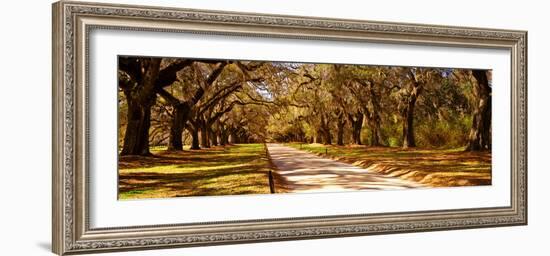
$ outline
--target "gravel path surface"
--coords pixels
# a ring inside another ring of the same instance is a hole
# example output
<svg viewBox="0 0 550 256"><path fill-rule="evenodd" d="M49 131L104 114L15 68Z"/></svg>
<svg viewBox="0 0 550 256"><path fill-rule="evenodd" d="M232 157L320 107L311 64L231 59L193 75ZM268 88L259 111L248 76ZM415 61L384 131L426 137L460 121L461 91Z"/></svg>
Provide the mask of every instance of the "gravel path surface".
<svg viewBox="0 0 550 256"><path fill-rule="evenodd" d="M344 191L367 190L398 189L422 187L421 184L397 178L388 177L380 174L373 173L367 169L329 159L323 158L308 152L303 151L279 144L266 144L273 162L277 166L279 174L286 179L288 188L293 192L331 192Z"/></svg>

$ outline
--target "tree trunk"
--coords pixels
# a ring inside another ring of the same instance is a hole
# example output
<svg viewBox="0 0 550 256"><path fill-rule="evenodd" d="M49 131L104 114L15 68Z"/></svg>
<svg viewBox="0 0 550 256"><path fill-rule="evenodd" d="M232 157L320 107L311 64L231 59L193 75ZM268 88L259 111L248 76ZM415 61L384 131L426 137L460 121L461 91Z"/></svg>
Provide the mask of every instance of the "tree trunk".
<svg viewBox="0 0 550 256"><path fill-rule="evenodd" d="M414 132L414 110L417 97L416 90L415 88L408 99L407 105L403 112L403 125L402 129L403 143L403 148L416 147Z"/></svg>
<svg viewBox="0 0 550 256"><path fill-rule="evenodd" d="M350 123L351 121L352 131L352 143L359 145L361 145L361 134L363 119L363 114L359 114L355 116L355 117L351 115L349 117Z"/></svg>
<svg viewBox="0 0 550 256"><path fill-rule="evenodd" d="M322 135L323 131L322 133L321 129L318 129L315 135L314 139L314 143L317 143L321 144L322 142Z"/></svg>
<svg viewBox="0 0 550 256"><path fill-rule="evenodd" d="M332 140L330 132L330 130L328 130L323 133L323 137L324 139L323 144L328 145L332 144Z"/></svg>
<svg viewBox="0 0 550 256"><path fill-rule="evenodd" d="M193 129L189 129L191 134L192 140L191 147L190 149L196 150L200 149L199 142L199 138L198 129L196 128L191 128Z"/></svg>
<svg viewBox="0 0 550 256"><path fill-rule="evenodd" d="M225 134L225 131L222 131L220 134L220 145L225 146L227 144L228 144L226 132Z"/></svg>
<svg viewBox="0 0 550 256"><path fill-rule="evenodd" d="M190 112L193 107L203 96L206 88L200 87L189 100L182 102L177 98L172 95L161 88L156 88L156 93L157 93L171 104L175 109L170 132L168 150L183 150L182 134L185 128L186 123L190 118ZM172 68L169 73L165 73L163 77L161 77L159 82L169 85L177 80L176 72L191 64L182 62ZM206 81L206 87L212 85L228 63L223 62L214 69ZM198 128L194 128L196 131L198 134ZM163 71L167 71L166 67ZM198 146L194 148L198 150Z"/></svg>
<svg viewBox="0 0 550 256"><path fill-rule="evenodd" d="M378 100L378 95L376 95L374 83L373 81L369 81L368 85L369 97L370 104L371 110L368 114L368 119L367 119L371 133L371 146L380 146L382 141L381 124L381 120L379 110L380 108Z"/></svg>
<svg viewBox="0 0 550 256"><path fill-rule="evenodd" d="M344 145L343 136L344 138L343 134L344 136L344 131L343 126L339 126L338 128L337 141L337 145L342 146Z"/></svg>
<svg viewBox="0 0 550 256"><path fill-rule="evenodd" d="M228 144L228 136L227 131L223 124L221 125L220 126L220 132L219 130L220 136L220 145L222 145L223 146Z"/></svg>
<svg viewBox="0 0 550 256"><path fill-rule="evenodd" d="M242 133L239 129L238 132L237 130L235 134L236 136L236 143L238 144L245 143L244 133L243 135Z"/></svg>
<svg viewBox="0 0 550 256"><path fill-rule="evenodd" d="M209 134L210 144L212 146L216 146L218 145L217 138L216 132L215 134L211 128L207 128Z"/></svg>
<svg viewBox="0 0 550 256"><path fill-rule="evenodd" d="M323 139L323 144L328 145L332 144L332 139L330 131L330 124L328 118L323 114L321 114L321 128Z"/></svg>
<svg viewBox="0 0 550 256"><path fill-rule="evenodd" d="M200 130L201 146L204 148L210 148L208 136L208 132L206 128L207 127L203 125Z"/></svg>
<svg viewBox="0 0 550 256"><path fill-rule="evenodd" d="M128 104L127 123L123 147L120 155L150 155L149 146L149 130L151 123L151 108L156 100L156 93L153 91L159 75L161 58L153 58L151 59L143 59L140 67L141 73L138 89L132 89L126 86L123 90Z"/></svg>
<svg viewBox="0 0 550 256"><path fill-rule="evenodd" d="M473 70L472 73L477 82L473 87L473 93L476 99L475 100L473 114L473 120L466 149L468 151L472 151L491 150L492 143L491 138L491 89L488 84L487 71L483 70Z"/></svg>
<svg viewBox="0 0 550 256"><path fill-rule="evenodd" d="M230 143L235 144L241 143L238 141L238 137L236 132L234 128L232 128L230 132Z"/></svg>
<svg viewBox="0 0 550 256"><path fill-rule="evenodd" d="M181 104L174 106L174 114L170 131L168 150L172 150L179 151L183 150L183 146L182 135L185 128L185 124L187 123L189 112L189 107L185 104Z"/></svg>
<svg viewBox="0 0 550 256"><path fill-rule="evenodd" d="M380 124L380 120L376 121L377 119L375 118L373 119L371 119L370 124L371 138L370 142L371 142L370 146L380 146L382 145L381 141L382 141L381 131Z"/></svg>
<svg viewBox="0 0 550 256"><path fill-rule="evenodd" d="M151 111L151 105L144 105L131 99L131 97L127 97L128 101L127 124L125 135L123 148L120 154L123 155L150 155L149 146L149 134Z"/></svg>
<svg viewBox="0 0 550 256"><path fill-rule="evenodd" d="M371 130L371 146L379 146L381 145L380 138L380 132L379 127L376 127L376 125L373 125L373 128Z"/></svg>
<svg viewBox="0 0 550 256"><path fill-rule="evenodd" d="M221 145L225 145L229 144L229 142L228 137L229 137L226 131L223 133L222 134L222 142L223 144Z"/></svg>
<svg viewBox="0 0 550 256"><path fill-rule="evenodd" d="M368 129L369 127L371 137L370 138L370 146L379 146L381 145L380 140L381 142L380 129L380 119L378 113L377 113L373 110L369 110L367 106L365 106L363 111L366 117L367 121Z"/></svg>
<svg viewBox="0 0 550 256"><path fill-rule="evenodd" d="M338 128L337 133L337 145L341 145L340 146L344 145L344 141L343 139L344 135L345 121L344 114L342 113L340 113L338 117L338 122L337 124Z"/></svg>

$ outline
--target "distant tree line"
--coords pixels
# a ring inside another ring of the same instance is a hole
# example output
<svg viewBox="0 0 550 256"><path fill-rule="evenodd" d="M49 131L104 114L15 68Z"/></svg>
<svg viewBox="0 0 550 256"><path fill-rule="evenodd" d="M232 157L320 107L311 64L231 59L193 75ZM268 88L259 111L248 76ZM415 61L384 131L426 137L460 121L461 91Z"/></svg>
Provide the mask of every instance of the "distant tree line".
<svg viewBox="0 0 550 256"><path fill-rule="evenodd" d="M465 146L467 151L491 150L491 70L475 70L442 68L377 66L326 64L294 64L295 81L290 85L289 106L279 115L274 116L273 125L270 130L275 136L275 140L310 142L341 145L348 144L366 144L372 146L399 146L404 148L415 147L420 143L423 147L447 148Z"/></svg>

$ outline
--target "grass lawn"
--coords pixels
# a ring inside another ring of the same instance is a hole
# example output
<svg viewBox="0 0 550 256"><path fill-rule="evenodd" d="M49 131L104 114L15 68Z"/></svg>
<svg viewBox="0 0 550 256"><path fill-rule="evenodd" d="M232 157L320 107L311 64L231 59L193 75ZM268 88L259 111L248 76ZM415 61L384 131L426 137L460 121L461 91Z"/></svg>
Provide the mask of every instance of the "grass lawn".
<svg viewBox="0 0 550 256"><path fill-rule="evenodd" d="M151 148L154 156L148 157L125 156L119 158L119 199L161 198L187 196L214 195L259 194L270 193L268 177L268 172L270 168L270 163L265 154L264 144L239 144L231 146L197 150L187 150L179 152L172 152L166 151L162 148Z"/></svg>
<svg viewBox="0 0 550 256"><path fill-rule="evenodd" d="M404 150L400 148L353 146L339 146L316 144L306 144L290 143L285 145L304 150L341 161L367 168L377 173L384 174L393 177L398 177L419 182L429 186L437 187L460 186L487 185L491 184L491 152L464 152L463 148L451 149L410 149Z"/></svg>

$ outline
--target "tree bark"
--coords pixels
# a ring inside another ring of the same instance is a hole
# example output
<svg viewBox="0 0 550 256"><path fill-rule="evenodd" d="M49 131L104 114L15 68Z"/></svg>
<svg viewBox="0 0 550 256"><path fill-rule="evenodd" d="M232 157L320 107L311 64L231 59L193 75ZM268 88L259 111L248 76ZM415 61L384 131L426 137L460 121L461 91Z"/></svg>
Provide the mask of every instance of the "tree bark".
<svg viewBox="0 0 550 256"><path fill-rule="evenodd" d="M199 138L198 129L196 128L189 128L188 130L190 131L192 138L191 148L190 149L196 150L200 149L199 142Z"/></svg>
<svg viewBox="0 0 550 256"><path fill-rule="evenodd" d="M381 120L379 111L380 107L379 106L378 97L376 94L374 87L374 81L369 81L367 87L369 94L369 98L371 110L368 114L368 118L367 118L369 126L371 133L371 146L380 146L382 141L381 124Z"/></svg>
<svg viewBox="0 0 550 256"><path fill-rule="evenodd" d="M151 111L151 106L147 105L140 104L129 99L128 104L128 111L127 115L128 121L126 129L124 141L123 148L120 154L123 155L150 155L149 146L149 134Z"/></svg>
<svg viewBox="0 0 550 256"><path fill-rule="evenodd" d="M375 114L375 111L373 111L369 110L367 106L365 106L363 111L365 116L367 120L367 125L369 129L370 133L370 146L379 146L381 145L380 140L381 142L380 129L380 120L378 114Z"/></svg>
<svg viewBox="0 0 550 256"><path fill-rule="evenodd" d="M402 130L403 144L403 148L416 147L415 137L414 132L414 111L415 105L417 98L417 89L415 88L408 98L406 107L403 111L403 125Z"/></svg>
<svg viewBox="0 0 550 256"><path fill-rule="evenodd" d="M321 130L323 138L323 144L328 145L332 144L332 139L330 131L329 121L325 114L321 114Z"/></svg>
<svg viewBox="0 0 550 256"><path fill-rule="evenodd" d="M200 130L201 146L204 148L210 148L210 146L208 136L208 132L207 128L205 124L201 124Z"/></svg>
<svg viewBox="0 0 550 256"><path fill-rule="evenodd" d="M236 144L240 143L239 138L237 135L236 130L233 128L231 128L230 133L230 143L235 144Z"/></svg>
<svg viewBox="0 0 550 256"><path fill-rule="evenodd" d="M163 73L166 73L162 80L159 81L159 85L155 89L157 93L171 104L175 109L174 117L172 121L172 126L170 131L169 144L168 150L183 150L183 144L181 138L186 124L190 118L191 110L195 105L205 94L205 88L199 87L191 99L185 101L181 101L163 89L162 87L170 84L177 80L176 72L184 68L185 61L180 63L175 63L170 67L163 69ZM206 83L206 87L211 86L216 80L223 70L227 63L223 62L215 68L207 79ZM171 73L166 71L171 70ZM190 65L189 63L185 65Z"/></svg>
<svg viewBox="0 0 550 256"><path fill-rule="evenodd" d="M226 145L229 144L228 137L228 135L226 131L224 131L223 133L222 131L222 135L221 142L222 140L222 145Z"/></svg>
<svg viewBox="0 0 550 256"><path fill-rule="evenodd" d="M416 147L416 144L414 130L414 111L416 102L418 97L423 89L424 82L419 81L416 73L409 69L410 79L411 77L411 83L405 103L405 107L402 111L402 115L403 123L402 130L403 148Z"/></svg>
<svg viewBox="0 0 550 256"><path fill-rule="evenodd" d="M323 139L324 137L323 144L328 145L332 144L332 138L330 132L330 130L325 130L323 134Z"/></svg>
<svg viewBox="0 0 550 256"><path fill-rule="evenodd" d="M363 119L363 115L364 114L360 113L356 115L348 115L348 118L351 124L352 128L352 143L354 144L361 145L361 134Z"/></svg>
<svg viewBox="0 0 550 256"><path fill-rule="evenodd" d="M340 112L338 116L338 120L337 127L338 125L337 136L337 145L341 145L340 146L344 145L344 138L343 140L344 134L345 123L344 113Z"/></svg>
<svg viewBox="0 0 550 256"><path fill-rule="evenodd" d="M318 129L315 135L314 139L314 143L317 143L321 144L322 142L322 135L323 131L322 133L321 129Z"/></svg>
<svg viewBox="0 0 550 256"><path fill-rule="evenodd" d="M133 65L138 67L139 71L135 71L131 76L139 77L133 81L138 81L137 90L124 85L123 90L125 94L128 105L128 109L127 118L128 122L126 129L123 148L120 155L150 155L149 146L149 130L151 123L151 108L156 100L156 95L154 91L155 85L159 75L161 58L148 58L141 60L138 65Z"/></svg>
<svg viewBox="0 0 550 256"><path fill-rule="evenodd" d="M382 132L380 125L380 121L376 121L374 125L373 123L373 128L370 130L372 131L371 138L372 143L371 146L384 146Z"/></svg>
<svg viewBox="0 0 550 256"><path fill-rule="evenodd" d="M477 82L473 86L473 93L475 97L475 101L473 105L473 119L466 150L469 151L474 151L491 150L492 143L491 138L491 89L488 83L487 71L483 70L473 70L472 73Z"/></svg>
<svg viewBox="0 0 550 256"><path fill-rule="evenodd" d="M219 129L220 137L220 145L222 145L223 146L228 144L228 137L227 130L224 125L223 123L220 123Z"/></svg>
<svg viewBox="0 0 550 256"><path fill-rule="evenodd" d="M208 127L207 129L209 134L210 144L212 146L217 146L218 144L217 138L217 134L215 133L214 132L211 127Z"/></svg>
<svg viewBox="0 0 550 256"><path fill-rule="evenodd" d="M180 151L183 150L183 146L182 135L185 128L185 125L187 122L189 114L189 108L187 104L179 104L174 107L174 114L170 131L168 150Z"/></svg>

